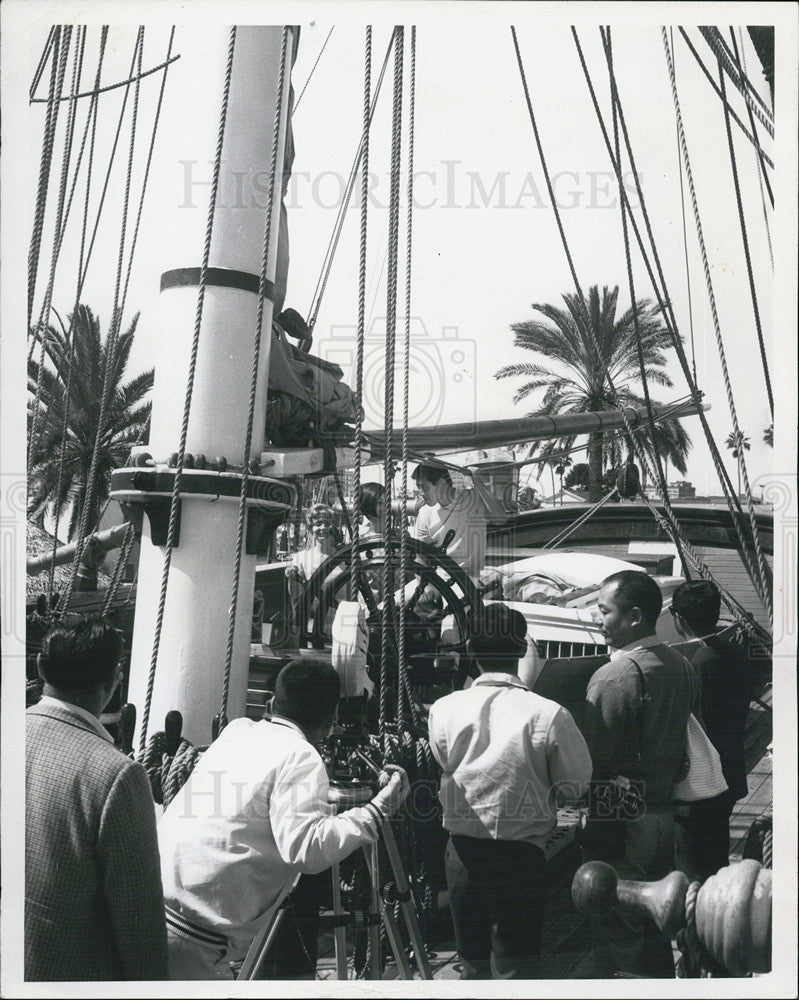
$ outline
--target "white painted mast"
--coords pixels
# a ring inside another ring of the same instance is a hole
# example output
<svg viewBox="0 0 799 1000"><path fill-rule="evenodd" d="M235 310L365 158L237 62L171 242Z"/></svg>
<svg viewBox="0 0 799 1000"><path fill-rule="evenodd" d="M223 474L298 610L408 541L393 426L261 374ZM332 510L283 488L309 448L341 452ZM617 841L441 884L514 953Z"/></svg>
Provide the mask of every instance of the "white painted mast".
<svg viewBox="0 0 799 1000"><path fill-rule="evenodd" d="M185 455L204 456L211 469L185 469L181 486L179 540L173 550L147 733L163 729L166 712L177 708L183 715L183 736L198 745L210 742L213 716L220 711L235 563L241 468L263 451L273 301L265 302L251 454L244 454L258 300L283 28L257 26L237 28L220 178ZM202 258L230 35L227 27L181 28L180 59L170 73L172 115L166 118L161 194L164 270L156 325L158 330L149 453L156 464L115 473L111 493L132 511L150 508L143 520L128 700L136 706L139 741L150 671L165 556L164 537L175 464L168 459L178 451L198 296L198 275ZM242 555L227 714L231 720L245 713L256 554ZM292 55L297 32L289 31L267 276L272 288L284 289L287 249L278 250ZM255 498L248 506L265 512L261 542L270 534L287 489L257 477L253 479Z"/></svg>

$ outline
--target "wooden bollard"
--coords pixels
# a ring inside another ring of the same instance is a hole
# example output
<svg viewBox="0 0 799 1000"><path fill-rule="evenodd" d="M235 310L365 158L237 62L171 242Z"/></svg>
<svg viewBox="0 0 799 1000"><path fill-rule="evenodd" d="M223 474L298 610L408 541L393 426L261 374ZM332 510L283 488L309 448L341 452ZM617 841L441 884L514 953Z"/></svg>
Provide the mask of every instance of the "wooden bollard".
<svg viewBox="0 0 799 1000"><path fill-rule="evenodd" d="M746 860L723 868L701 886L696 899L695 920L698 941L711 957L734 976L771 971L772 872L753 860ZM572 883L572 898L580 913L601 915L618 906L628 912L650 917L663 934L672 939L686 924L685 903L689 882L683 872L675 871L657 882L620 881L614 867L602 862L589 862L577 870Z"/></svg>
<svg viewBox="0 0 799 1000"><path fill-rule="evenodd" d="M118 734L120 748L123 753L130 756L133 749L132 742L136 724L136 707L131 703L126 703L120 707L120 714Z"/></svg>
<svg viewBox="0 0 799 1000"><path fill-rule="evenodd" d="M651 918L662 933L671 939L685 923L685 899L689 884L687 877L682 872L674 871L658 882L645 882L620 880L613 866L602 862L590 862L583 865L575 874L572 885L572 898L578 910L584 914L606 912L618 905L630 912Z"/></svg>
<svg viewBox="0 0 799 1000"><path fill-rule="evenodd" d="M172 710L167 713L165 720L166 754L174 758L180 744L182 729L183 717L179 710Z"/></svg>

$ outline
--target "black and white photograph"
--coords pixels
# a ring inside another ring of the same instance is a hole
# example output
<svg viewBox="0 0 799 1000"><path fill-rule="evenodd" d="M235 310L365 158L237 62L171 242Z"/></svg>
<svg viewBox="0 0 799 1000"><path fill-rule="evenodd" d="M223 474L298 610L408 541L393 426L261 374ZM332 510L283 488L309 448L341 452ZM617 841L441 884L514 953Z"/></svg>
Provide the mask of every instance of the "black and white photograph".
<svg viewBox="0 0 799 1000"><path fill-rule="evenodd" d="M797 996L797 92L799 7L783 3L278 2L3 0L1 29L0 626L2 637L0 997L793 997Z"/></svg>

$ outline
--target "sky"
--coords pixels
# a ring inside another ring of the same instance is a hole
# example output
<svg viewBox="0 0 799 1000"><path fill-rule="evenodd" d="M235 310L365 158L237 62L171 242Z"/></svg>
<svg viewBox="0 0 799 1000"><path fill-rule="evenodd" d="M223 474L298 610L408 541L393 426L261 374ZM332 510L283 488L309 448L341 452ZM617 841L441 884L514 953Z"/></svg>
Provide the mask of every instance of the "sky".
<svg viewBox="0 0 799 1000"><path fill-rule="evenodd" d="M538 360L514 345L511 324L534 317L533 303L562 304L562 294L574 288L535 146L507 18L426 18L417 29L411 313L411 423L429 424L520 416L534 409L541 395L514 404L518 379L496 381L495 374L504 364ZM710 411L707 417L734 483L736 467L723 443L732 426L686 183L684 240L675 113L659 25L611 17L615 71L638 170L677 321ZM629 306L629 293L615 181L566 19L526 11L514 17L531 98L575 267L582 286L620 286L619 311ZM304 21L292 80L298 104L293 120L296 153L287 202L291 255L286 303L307 316L361 131L364 29L348 7L346 17ZM770 419L738 218L721 104L675 28L673 32L677 83L711 276L739 424L752 441L746 464L756 496L771 473L775 454L761 442ZM364 406L368 423L382 426L392 64L375 111L370 152L371 181ZM315 352L342 365L352 385L358 286L359 187L351 201L315 329ZM759 307L772 379L780 379L773 311L773 280L768 239L776 240L772 210L766 231L754 149L732 123ZM145 203L125 315L142 310L131 369L149 366L159 331L158 275L165 236L152 194ZM83 297L107 320L111 308L120 214L109 209L121 205L129 123L127 118ZM687 477L701 493L720 493L698 417L684 422L693 442ZM79 213L74 211L59 265L54 302L66 313L74 298ZM607 72L596 25L580 24L579 34L604 113L609 111ZM133 29L112 23L106 79L123 79L132 51ZM405 95L398 330L404 330L408 102ZM181 164L184 196L205 208L207 164ZM110 147L122 92L109 93L98 138L97 163ZM144 66L159 64L167 48L164 18L146 32ZM141 135L148 135L161 74L143 81L139 116ZM750 77L770 107L770 96L745 28L742 47ZM378 20L373 34L373 83L385 53L391 26ZM673 390L654 388L653 398L665 401L686 395L687 387L675 357L671 358ZM654 297L640 255L633 249L635 296ZM38 104L30 117L31 163L37 163L44 105ZM712 73L712 54L696 28L687 31ZM171 105L166 92L160 136L184 110ZM29 55L35 68L46 33L38 27ZM139 137L133 191L140 187L144 142ZM741 96L728 84L730 102L743 120L747 114ZM774 160L776 146L758 123L763 150ZM406 32L406 76L410 73L410 31ZM43 261L38 292L47 282Z"/></svg>

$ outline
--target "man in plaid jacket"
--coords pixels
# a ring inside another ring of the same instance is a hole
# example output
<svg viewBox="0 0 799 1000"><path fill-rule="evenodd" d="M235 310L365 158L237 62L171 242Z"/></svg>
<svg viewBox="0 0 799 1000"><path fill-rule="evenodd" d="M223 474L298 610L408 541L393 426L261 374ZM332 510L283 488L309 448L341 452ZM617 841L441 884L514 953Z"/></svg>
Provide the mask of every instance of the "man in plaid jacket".
<svg viewBox="0 0 799 1000"><path fill-rule="evenodd" d="M34 981L166 980L167 976L166 934L152 793L144 769L117 750L98 719L120 680L121 635L102 621L62 621L44 640L38 668L44 681L43 699L26 712L26 824L25 979Z"/></svg>

